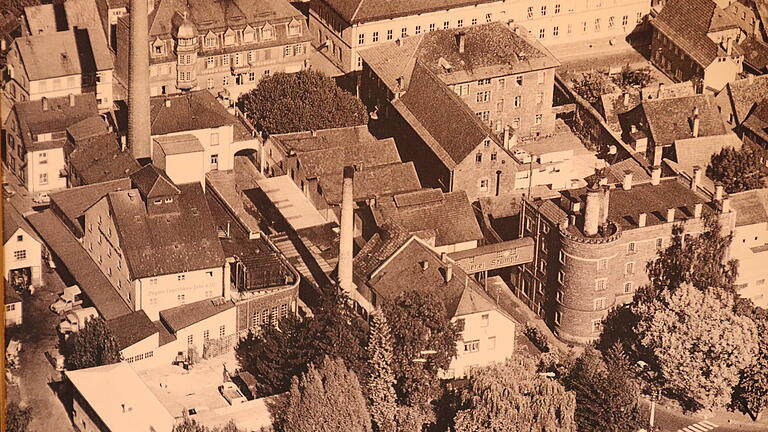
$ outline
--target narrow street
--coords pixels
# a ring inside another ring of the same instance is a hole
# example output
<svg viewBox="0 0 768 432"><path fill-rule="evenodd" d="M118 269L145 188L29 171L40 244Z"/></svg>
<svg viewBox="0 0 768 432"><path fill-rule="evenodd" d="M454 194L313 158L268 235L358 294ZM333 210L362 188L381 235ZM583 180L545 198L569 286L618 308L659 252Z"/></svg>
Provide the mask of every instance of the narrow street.
<svg viewBox="0 0 768 432"><path fill-rule="evenodd" d="M708 419L704 419L699 417L686 416L657 404L655 416L655 425L666 432L704 432L708 431L721 432L763 432L768 431L768 426L765 422L760 422L752 424L736 423L728 423L728 419L723 416L717 416ZM643 414L647 417L649 414L650 403L646 400L642 399L642 406Z"/></svg>

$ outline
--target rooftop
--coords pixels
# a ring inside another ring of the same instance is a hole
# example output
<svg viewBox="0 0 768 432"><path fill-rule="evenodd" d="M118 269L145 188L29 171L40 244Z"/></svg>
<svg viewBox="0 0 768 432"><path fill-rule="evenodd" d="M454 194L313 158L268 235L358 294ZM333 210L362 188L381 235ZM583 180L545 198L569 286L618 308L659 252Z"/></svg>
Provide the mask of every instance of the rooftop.
<svg viewBox="0 0 768 432"><path fill-rule="evenodd" d="M327 224L327 220L318 212L314 206L288 175L280 176L261 179L257 181L259 186L264 193L290 226L295 230Z"/></svg>
<svg viewBox="0 0 768 432"><path fill-rule="evenodd" d="M768 75L762 75L736 80L728 83L725 90L729 95L733 106L735 110L735 119L738 125L745 120L753 106L768 94Z"/></svg>
<svg viewBox="0 0 768 432"><path fill-rule="evenodd" d="M32 35L36 35L42 33L62 31L67 29L66 25L62 26L62 21L56 19L55 4L40 4L31 6L24 7L24 18L29 31Z"/></svg>
<svg viewBox="0 0 768 432"><path fill-rule="evenodd" d="M756 103L742 124L744 128L748 129L760 137L764 140L768 141L768 98Z"/></svg>
<svg viewBox="0 0 768 432"><path fill-rule="evenodd" d="M169 413L152 393L129 364L122 362L114 364L72 371L66 371L67 378L87 402L98 417L111 432L131 432L139 430L144 431L154 430L159 431L170 431L174 424L174 417Z"/></svg>
<svg viewBox="0 0 768 432"><path fill-rule="evenodd" d="M732 209L736 210L736 227L758 224L764 224L768 223L768 189L763 188L731 194L729 194Z"/></svg>
<svg viewBox="0 0 768 432"><path fill-rule="evenodd" d="M32 238L41 243L42 241L34 230L24 218L16 209L16 208L10 205L3 206L3 244L7 243L12 236L20 229Z"/></svg>
<svg viewBox="0 0 768 432"><path fill-rule="evenodd" d="M237 119L227 111L225 107L207 89L176 95L164 95L151 98L151 104L150 123L153 135L163 135L180 132L220 127L237 124Z"/></svg>
<svg viewBox="0 0 768 432"><path fill-rule="evenodd" d="M416 2L409 0L324 0L325 4L338 13L343 20L351 24L375 21L407 16L424 14L429 12L447 10L454 8L474 6L487 3L496 3L500 0L435 0L428 2Z"/></svg>
<svg viewBox="0 0 768 432"><path fill-rule="evenodd" d="M420 233L431 232L435 237L435 247L466 242L480 240L483 236L466 193L462 191L457 191L445 193L438 189L423 189L416 191L377 199L376 205L371 208L376 224L381 227L387 224L398 224L411 233Z"/></svg>
<svg viewBox="0 0 768 432"><path fill-rule="evenodd" d="M139 310L112 319L106 322L108 327L118 343L119 349L122 350L135 344L157 333L157 329L143 310Z"/></svg>
<svg viewBox="0 0 768 432"><path fill-rule="evenodd" d="M47 99L18 102L14 104L13 109L17 115L20 131L28 151L36 151L38 147L45 146L47 142L35 142L35 137L41 134L63 132L69 127L98 114L98 107L94 93L85 93L78 95L74 95L74 105L70 105L70 97L66 96ZM57 147L64 146L64 140L57 140ZM47 107L43 106L47 103Z"/></svg>
<svg viewBox="0 0 768 432"><path fill-rule="evenodd" d="M4 281L4 304L7 305L17 303L21 303L22 299L20 295L15 291L7 281Z"/></svg>
<svg viewBox="0 0 768 432"><path fill-rule="evenodd" d="M78 218L80 218L84 215L86 210L110 192L121 190L126 190L131 188L131 183L130 178L126 177L111 181L61 190L50 194L52 204L71 224L75 224Z"/></svg>
<svg viewBox="0 0 768 432"><path fill-rule="evenodd" d="M112 58L104 38L99 36L97 30L79 29L65 31L51 32L18 38L15 42L25 69L31 81L69 76L108 70L113 68Z"/></svg>
<svg viewBox="0 0 768 432"><path fill-rule="evenodd" d="M108 133L76 141L74 147L69 156L69 160L73 170L77 172L80 181L84 184L95 184L124 178L140 168L138 163L130 151L122 151L118 136L113 133Z"/></svg>
<svg viewBox="0 0 768 432"><path fill-rule="evenodd" d="M107 123L100 115L93 115L78 122L66 128L66 130L69 136L72 140L77 141L109 133L109 128Z"/></svg>
<svg viewBox="0 0 768 432"><path fill-rule="evenodd" d="M203 152L204 149L198 138L191 134L179 134L181 135L163 136L154 138L155 143L160 147L165 155L185 154L190 153Z"/></svg>
<svg viewBox="0 0 768 432"><path fill-rule="evenodd" d="M742 146L742 141L733 133L731 132L723 136L715 136L695 138L690 138L676 141L674 147L675 157L675 161L671 163L677 171L684 172L688 177L692 175L694 166L698 166L705 170L710 163L712 155L719 153L724 147L732 147L739 150ZM715 185L713 181L702 174L701 186L713 193Z"/></svg>
<svg viewBox="0 0 768 432"><path fill-rule="evenodd" d="M315 178L327 174L335 175L340 174L345 166L357 166L361 168L365 168L402 162L394 141L391 137L380 141L365 141L360 143L344 142L335 147L326 148L298 153L297 157L300 169L306 178Z"/></svg>
<svg viewBox="0 0 768 432"><path fill-rule="evenodd" d="M739 46L744 54L744 62L753 68L764 73L768 67L768 45L752 36L749 36L739 43Z"/></svg>
<svg viewBox="0 0 768 432"><path fill-rule="evenodd" d="M235 307L235 304L230 300L220 297L203 300L160 311L160 319L174 334L191 325L211 317L227 310Z"/></svg>
<svg viewBox="0 0 768 432"><path fill-rule="evenodd" d="M420 189L421 185L412 161L405 163L395 163L364 168L355 173L354 182L354 201L360 201L380 196L391 195ZM322 176L319 181L323 196L329 204L340 204L342 199L343 172L339 171L331 174Z"/></svg>
<svg viewBox="0 0 768 432"><path fill-rule="evenodd" d="M371 143L379 141L368 131L367 125L328 129L271 135L270 139L278 144L287 153L293 151L298 153L340 147L344 147L362 143Z"/></svg>

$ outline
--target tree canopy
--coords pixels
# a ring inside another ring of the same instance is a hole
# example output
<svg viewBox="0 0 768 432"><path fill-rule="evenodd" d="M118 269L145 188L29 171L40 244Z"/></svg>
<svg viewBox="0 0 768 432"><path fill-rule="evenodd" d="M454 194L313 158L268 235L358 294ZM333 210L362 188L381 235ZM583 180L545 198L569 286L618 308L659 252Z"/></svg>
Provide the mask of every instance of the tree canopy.
<svg viewBox="0 0 768 432"><path fill-rule="evenodd" d="M397 396L394 389L395 377L391 367L393 356L393 342L389 326L383 313L373 313L368 345L368 376L366 383L371 416L375 430L379 432L393 432L396 426L397 412Z"/></svg>
<svg viewBox="0 0 768 432"><path fill-rule="evenodd" d="M306 373L292 379L291 387L285 401L284 411L280 416L280 430L287 432L337 431L360 432L372 432L371 420L357 375L346 367L344 360L325 357L317 366L310 365Z"/></svg>
<svg viewBox="0 0 768 432"><path fill-rule="evenodd" d="M118 342L112 334L104 319L99 317L87 320L84 326L78 332L72 333L68 339L64 341L61 347L61 351L65 359L65 366L67 370L74 370L111 364L119 362L121 358Z"/></svg>
<svg viewBox="0 0 768 432"><path fill-rule="evenodd" d="M604 94L610 93L613 91L614 85L607 75L599 72L586 72L572 80L572 87L574 91L588 102L594 105L600 98Z"/></svg>
<svg viewBox="0 0 768 432"><path fill-rule="evenodd" d="M292 317L281 319L277 327L271 324L264 324L259 331L251 332L239 341L235 349L236 357L240 365L256 377L258 396L267 396L288 391L292 377L304 373L310 363L317 363L325 356L331 356L343 359L355 371L365 371L367 357L365 349L367 338L367 323L351 308L345 295L337 291L325 295L315 310L315 315L302 320Z"/></svg>
<svg viewBox="0 0 768 432"><path fill-rule="evenodd" d="M316 71L307 70L296 73L277 73L260 81L256 88L240 97L238 104L251 122L258 128L272 134L276 134L362 125L367 123L367 111L359 99L337 86L333 79L325 76Z"/></svg>
<svg viewBox="0 0 768 432"><path fill-rule="evenodd" d="M195 420L188 417L189 416L184 415L182 422L178 423L174 426L173 432L245 432L238 428L232 420L224 426L216 427L211 428L200 424Z"/></svg>
<svg viewBox="0 0 768 432"><path fill-rule="evenodd" d="M756 151L744 145L741 149L737 150L732 147L725 147L718 153L712 155L710 164L707 168L707 176L723 185L726 192L733 193L754 189L761 188L765 186L763 179L768 173L768 169L761 163L761 159Z"/></svg>
<svg viewBox="0 0 768 432"><path fill-rule="evenodd" d="M758 352L753 362L747 366L741 371L738 384L734 389L733 406L743 412L749 414L754 418L758 417L768 406L768 310L754 305L751 300L737 297L735 311L738 315L750 318L756 325L758 336Z"/></svg>
<svg viewBox="0 0 768 432"><path fill-rule="evenodd" d="M32 419L32 410L28 407L21 407L15 402L9 402L6 407L5 411L6 415L4 420L6 428L4 430L7 432L27 432Z"/></svg>
<svg viewBox="0 0 768 432"><path fill-rule="evenodd" d="M566 391L564 387L555 380L537 374L534 361L524 356L510 358L504 363L474 369L467 388L462 395L463 408L456 415L455 432L500 432L504 431L533 432L557 431L564 432L576 432L576 425L574 415L576 400L574 393Z"/></svg>
<svg viewBox="0 0 768 432"><path fill-rule="evenodd" d="M632 304L631 311L639 318L634 330L637 335L641 354L658 374L658 384L687 408L693 410L723 407L731 401L732 389L739 381L739 373L755 360L758 350L755 324L748 318L733 313L733 297L716 290L703 291L689 284L683 284L675 290L666 290L654 297L644 298Z"/></svg>

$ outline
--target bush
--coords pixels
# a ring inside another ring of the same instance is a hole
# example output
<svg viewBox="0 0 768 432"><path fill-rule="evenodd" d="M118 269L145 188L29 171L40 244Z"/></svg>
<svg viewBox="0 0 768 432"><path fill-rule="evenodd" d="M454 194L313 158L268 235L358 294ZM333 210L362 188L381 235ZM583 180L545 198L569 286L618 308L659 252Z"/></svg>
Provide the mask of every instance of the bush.
<svg viewBox="0 0 768 432"><path fill-rule="evenodd" d="M550 352L550 348L549 343L546 337L540 329L534 325L526 324L524 332L525 336L543 353Z"/></svg>

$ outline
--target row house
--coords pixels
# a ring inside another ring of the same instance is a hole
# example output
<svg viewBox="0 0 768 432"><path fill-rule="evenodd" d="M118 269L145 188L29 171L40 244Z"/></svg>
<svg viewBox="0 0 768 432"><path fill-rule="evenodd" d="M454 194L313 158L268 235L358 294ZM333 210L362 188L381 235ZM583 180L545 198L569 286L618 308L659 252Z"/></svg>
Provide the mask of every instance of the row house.
<svg viewBox="0 0 768 432"><path fill-rule="evenodd" d="M311 39L303 15L286 1L262 2L235 1L224 3L213 3L196 0L181 6L170 0L159 2L149 16L149 35L150 89L152 96L177 93L198 89L209 89L216 92L225 91L233 98L251 89L264 77L277 72L297 72L307 67ZM117 38L117 61L116 72L120 82L127 82L128 73L129 17L125 15L118 19Z"/></svg>
<svg viewBox="0 0 768 432"><path fill-rule="evenodd" d="M9 51L7 61L7 69L8 80L5 84L6 93L12 101L38 100L44 97L49 98L64 96L71 94L94 93L100 110L104 111L112 108L113 103L112 86L113 62L103 37L93 30L83 29L74 29L69 31L51 32L17 38Z"/></svg>
<svg viewBox="0 0 768 432"><path fill-rule="evenodd" d="M675 81L695 81L699 92L704 90L718 91L727 83L736 79L743 69L744 54L738 44L744 35L730 13L723 11L713 0L670 0L651 24L653 28L651 46L651 61Z"/></svg>

